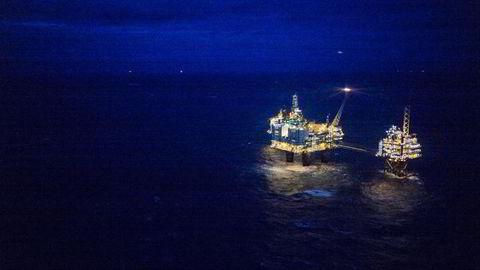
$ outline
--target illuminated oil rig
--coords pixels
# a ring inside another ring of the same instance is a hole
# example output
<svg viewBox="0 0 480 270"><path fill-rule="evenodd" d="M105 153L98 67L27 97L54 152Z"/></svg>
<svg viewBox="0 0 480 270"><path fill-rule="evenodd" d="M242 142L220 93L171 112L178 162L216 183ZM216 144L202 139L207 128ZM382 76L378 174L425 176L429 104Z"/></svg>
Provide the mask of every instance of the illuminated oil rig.
<svg viewBox="0 0 480 270"><path fill-rule="evenodd" d="M410 110L408 106L404 109L403 130L394 125L386 132L388 136L379 141L379 147L376 156L385 158L385 171L395 174L396 176L403 177L407 176L406 169L408 159L415 159L421 157L421 146L417 141L416 134L409 134L410 122Z"/></svg>
<svg viewBox="0 0 480 270"><path fill-rule="evenodd" d="M337 147L337 143L343 140L344 133L342 129L339 125L341 116L345 105L348 94L351 90L350 88L344 88L345 96L339 110L331 123L329 123L328 116L325 123L320 123L313 121L308 121L304 116L298 105L298 96L295 94L292 99L292 107L290 112L283 108L275 117L270 118L270 128L267 132L271 135L271 148L286 152L286 162L294 162L294 154L301 154L302 158L302 162L304 166L310 165L313 160L313 153L328 150Z"/></svg>

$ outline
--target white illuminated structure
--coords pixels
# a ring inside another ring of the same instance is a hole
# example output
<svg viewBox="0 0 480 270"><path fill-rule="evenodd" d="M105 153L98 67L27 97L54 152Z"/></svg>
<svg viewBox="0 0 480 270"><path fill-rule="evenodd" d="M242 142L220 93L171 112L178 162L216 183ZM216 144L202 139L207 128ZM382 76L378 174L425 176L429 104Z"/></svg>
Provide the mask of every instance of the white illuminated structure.
<svg viewBox="0 0 480 270"><path fill-rule="evenodd" d="M379 141L378 151L376 155L378 157L384 157L386 170L399 176L405 176L406 174L405 170L407 166L407 161L410 159L416 159L421 157L421 146L417 140L416 134L410 134L409 130L410 124L410 111L408 107L405 107L404 115L403 130L394 125L390 129L386 131L387 135L386 137Z"/></svg>
<svg viewBox="0 0 480 270"><path fill-rule="evenodd" d="M293 157L295 153L302 154L302 160L305 166L310 163L310 154L314 152L329 150L337 146L337 143L343 140L344 132L339 124L347 96L346 94L345 97L340 108L332 122L319 123L314 121L309 121L304 118L303 114L298 105L298 97L295 93L292 98L292 106L290 111L283 109L274 117L270 118L270 128L267 132L271 135L271 147L278 150L285 151L287 162L293 162ZM343 91L347 94L350 91Z"/></svg>

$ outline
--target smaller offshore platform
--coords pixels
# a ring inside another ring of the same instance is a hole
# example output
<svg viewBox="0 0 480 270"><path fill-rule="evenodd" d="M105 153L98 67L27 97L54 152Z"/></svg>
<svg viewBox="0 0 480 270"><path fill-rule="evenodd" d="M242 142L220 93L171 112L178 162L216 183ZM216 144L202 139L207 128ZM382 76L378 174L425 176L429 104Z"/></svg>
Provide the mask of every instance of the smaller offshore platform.
<svg viewBox="0 0 480 270"><path fill-rule="evenodd" d="M286 152L286 162L294 162L294 154L301 154L302 158L302 162L304 166L310 165L313 160L313 154L316 152L322 152L337 147L337 143L342 142L344 134L342 129L339 125L343 109L346 101L347 95L352 89L344 88L345 96L339 110L331 123L329 123L328 116L326 122L323 123L314 121L310 121L305 118L298 104L298 98L297 94L293 95L292 100L292 105L291 110L281 109L278 114L270 119L270 127L267 132L271 135L271 148Z"/></svg>
<svg viewBox="0 0 480 270"><path fill-rule="evenodd" d="M421 146L417 140L416 134L410 132L410 109L407 105L404 110L403 126L403 130L394 125L386 131L387 135L386 137L379 141L378 150L376 157L385 157L385 172L388 172L400 177L404 177L407 176L406 167L409 159L416 159L421 157Z"/></svg>

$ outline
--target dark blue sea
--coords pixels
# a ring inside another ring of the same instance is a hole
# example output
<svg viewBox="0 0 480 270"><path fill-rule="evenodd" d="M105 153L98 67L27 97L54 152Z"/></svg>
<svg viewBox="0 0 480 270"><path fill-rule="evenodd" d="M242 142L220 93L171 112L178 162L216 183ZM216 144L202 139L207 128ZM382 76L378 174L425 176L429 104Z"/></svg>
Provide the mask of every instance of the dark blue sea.
<svg viewBox="0 0 480 270"><path fill-rule="evenodd" d="M0 269L458 269L478 269L480 220L477 211L480 194L475 147L479 142L472 115L477 109L478 75L417 73L363 74L250 74L210 75L204 74L144 75L133 72L120 75L68 75L7 76L2 79L0 97ZM409 170L416 175L406 180L382 174L383 161L370 153L337 149L328 154L328 163L317 162L306 168L298 162L287 165L283 155L269 148L268 121L283 105L290 106L291 94L298 93L300 106L308 119L332 119L344 97L335 90L345 85L357 89L349 96L341 121L345 134L344 141L374 152L378 142L392 124L402 125L403 106L410 104L412 113L411 130L418 135L425 156L409 163Z"/></svg>

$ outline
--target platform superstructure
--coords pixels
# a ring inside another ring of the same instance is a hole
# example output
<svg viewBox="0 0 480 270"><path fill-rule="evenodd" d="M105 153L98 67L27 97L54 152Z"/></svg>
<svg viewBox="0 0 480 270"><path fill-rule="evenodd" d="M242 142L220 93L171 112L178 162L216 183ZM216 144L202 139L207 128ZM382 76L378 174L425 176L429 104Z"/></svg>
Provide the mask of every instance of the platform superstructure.
<svg viewBox="0 0 480 270"><path fill-rule="evenodd" d="M278 114L270 119L270 127L267 133L271 134L271 148L286 152L286 162L293 162L295 154L301 154L303 165L309 165L312 160L312 153L321 151L325 151L336 147L336 144L343 140L344 132L339 124L343 109L346 101L347 95L350 89L346 88L342 90L346 93L341 106L333 121L329 123L328 119L324 122L309 121L304 116L298 104L298 95L293 95L292 100L292 106L290 112L285 109L280 110Z"/></svg>
<svg viewBox="0 0 480 270"><path fill-rule="evenodd" d="M401 177L407 175L406 170L408 160L420 158L422 156L421 151L421 146L417 140L416 134L410 132L410 110L408 106L404 109L403 130L394 125L386 131L387 136L379 141L378 150L376 156L385 158L385 170L396 175Z"/></svg>

